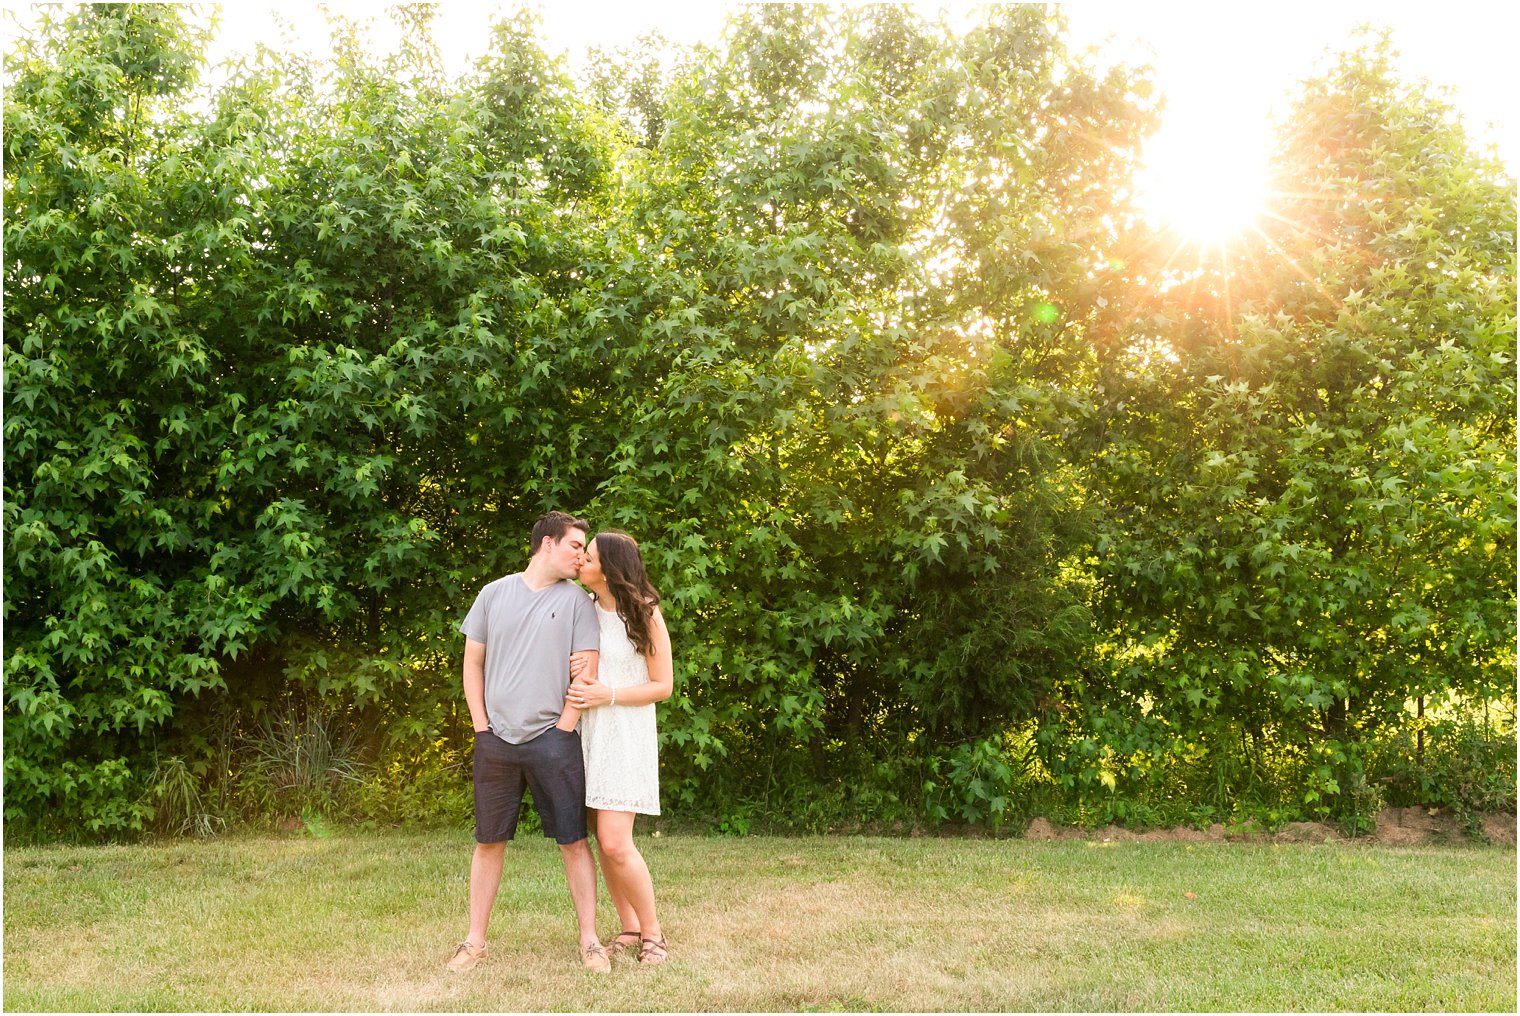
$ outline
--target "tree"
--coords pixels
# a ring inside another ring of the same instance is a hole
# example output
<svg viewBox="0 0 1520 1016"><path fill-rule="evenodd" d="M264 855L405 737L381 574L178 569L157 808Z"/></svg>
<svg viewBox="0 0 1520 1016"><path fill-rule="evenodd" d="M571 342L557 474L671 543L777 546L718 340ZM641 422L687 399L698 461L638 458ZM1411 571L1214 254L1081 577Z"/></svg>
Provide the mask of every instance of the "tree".
<svg viewBox="0 0 1520 1016"><path fill-rule="evenodd" d="M1514 689L1514 187L1495 163L1476 153L1449 109L1425 87L1396 79L1385 38L1343 55L1327 75L1307 83L1285 122L1272 204L1260 232L1186 281L1156 288L1149 302L1155 328L1112 361L1107 378L1109 438L1096 464L1108 519L1096 549L1103 618L1115 635L1114 681L1105 694L1126 751L1182 739L1210 743L1226 758L1232 743L1299 745L1308 766L1303 801L1351 815L1366 808L1358 762L1369 736L1404 719L1406 702L1451 693L1482 699ZM1221 782L1232 796L1248 773Z"/></svg>
<svg viewBox="0 0 1520 1016"><path fill-rule="evenodd" d="M842 12L774 5L738 17L721 49L694 55L672 79L659 142L631 166L628 230L651 256L635 259L650 281L615 285L616 301L633 312L620 371L646 370L655 384L627 404L623 440L598 506L636 531L655 534L650 553L668 585L682 672L668 733L683 794L703 785L721 809L744 797L778 801L887 760L894 766L991 737L1030 715L1085 640L1085 611L1059 575L1080 530L1053 439L1068 422L1087 328L1105 284L1090 277L1094 249L1113 237L1104 220L1117 207L1107 182L1125 171L1148 121L1123 72L1101 80L1061 49L1058 19L1030 8L999 12L963 40L940 33L898 7ZM921 778L896 768L891 791L916 796Z"/></svg>
<svg viewBox="0 0 1520 1016"><path fill-rule="evenodd" d="M256 592L227 586L210 540L193 532L195 518L216 512L215 501L189 502L179 481L186 466L180 436L215 379L209 345L197 319L221 317L216 280L248 255L235 171L214 156L247 156L236 140L215 153L177 111L180 98L195 81L203 38L173 7L125 5L81 8L63 23L45 19L38 38L18 44L5 97L5 250L6 816L59 808L97 832L131 826L141 820L128 795L130 774L122 745L164 721L178 696L195 694L219 683L217 659L243 650L270 603Z"/></svg>
<svg viewBox="0 0 1520 1016"><path fill-rule="evenodd" d="M6 814L111 832L140 825L137 786L160 738L182 745L205 715L226 709L249 717L295 690L337 694L397 740L449 731L456 620L469 591L522 559L517 539L544 507L590 497L580 375L599 353L581 315L587 229L605 212L606 147L563 74L536 48L527 22L504 23L476 77L456 96L438 74L422 8L399 8L410 43L386 66L365 57L358 25L338 26L338 58L326 75L296 59L265 54L197 114L190 99L202 38L172 7L85 6L20 49L6 98Z"/></svg>

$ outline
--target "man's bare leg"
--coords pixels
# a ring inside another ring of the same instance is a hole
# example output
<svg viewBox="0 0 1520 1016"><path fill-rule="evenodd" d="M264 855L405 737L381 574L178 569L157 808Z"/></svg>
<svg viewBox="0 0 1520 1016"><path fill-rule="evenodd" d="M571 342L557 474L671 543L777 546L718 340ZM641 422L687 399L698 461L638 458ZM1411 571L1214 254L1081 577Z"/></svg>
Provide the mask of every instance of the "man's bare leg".
<svg viewBox="0 0 1520 1016"><path fill-rule="evenodd" d="M486 936L489 919L502 877L506 842L496 843L477 843L472 859L470 882L470 904L468 941L474 946L483 947L486 943Z"/></svg>
<svg viewBox="0 0 1520 1016"><path fill-rule="evenodd" d="M596 898L596 872L595 863L586 838L570 844L560 844L567 882L576 914L581 949L584 959L587 950L594 948L605 964L606 956L602 951L595 924Z"/></svg>
<svg viewBox="0 0 1520 1016"><path fill-rule="evenodd" d="M469 889L469 932L464 942L460 943L447 965L450 971L463 972L474 968L485 957L486 933L490 915L503 873L505 842L497 843L477 843L472 859Z"/></svg>

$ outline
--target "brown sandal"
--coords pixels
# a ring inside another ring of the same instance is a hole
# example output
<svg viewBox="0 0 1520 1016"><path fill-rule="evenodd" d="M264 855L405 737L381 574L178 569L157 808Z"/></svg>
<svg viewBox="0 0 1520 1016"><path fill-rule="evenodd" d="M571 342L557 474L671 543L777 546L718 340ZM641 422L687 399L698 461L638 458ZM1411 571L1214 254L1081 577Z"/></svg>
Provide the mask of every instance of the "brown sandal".
<svg viewBox="0 0 1520 1016"><path fill-rule="evenodd" d="M667 959L669 954L665 937L663 936L658 940L640 938L638 962L643 965L659 965Z"/></svg>
<svg viewBox="0 0 1520 1016"><path fill-rule="evenodd" d="M622 952L630 952L636 949L641 940L639 931L624 931L619 932L605 947L609 957L615 957ZM632 942L623 941L628 938L632 938Z"/></svg>

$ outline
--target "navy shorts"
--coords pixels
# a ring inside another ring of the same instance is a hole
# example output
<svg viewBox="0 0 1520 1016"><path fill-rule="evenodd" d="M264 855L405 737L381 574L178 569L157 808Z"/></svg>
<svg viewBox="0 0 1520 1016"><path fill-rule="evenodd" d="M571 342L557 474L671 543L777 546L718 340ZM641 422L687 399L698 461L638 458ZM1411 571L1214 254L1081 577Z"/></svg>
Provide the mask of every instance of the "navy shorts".
<svg viewBox="0 0 1520 1016"><path fill-rule="evenodd" d="M541 819L544 835L563 845L587 839L585 775L580 733L552 727L524 744L512 744L489 732L475 732L473 759L474 805L477 843L499 843L514 839L525 789L530 788Z"/></svg>

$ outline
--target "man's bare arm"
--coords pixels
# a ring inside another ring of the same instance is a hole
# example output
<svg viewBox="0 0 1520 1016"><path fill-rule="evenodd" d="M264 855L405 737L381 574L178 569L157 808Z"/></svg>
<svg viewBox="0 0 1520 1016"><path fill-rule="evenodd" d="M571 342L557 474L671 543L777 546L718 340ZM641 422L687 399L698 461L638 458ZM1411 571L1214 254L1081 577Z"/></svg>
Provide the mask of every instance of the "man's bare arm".
<svg viewBox="0 0 1520 1016"><path fill-rule="evenodd" d="M570 659L572 683L583 683L587 681L595 681L597 672L599 653L595 651L581 651L572 654ZM567 702L556 725L561 730L570 730L574 728L581 714L581 709L570 705L567 698Z"/></svg>
<svg viewBox="0 0 1520 1016"><path fill-rule="evenodd" d="M484 643L467 638L465 647L462 682L465 698L471 715L472 727L477 733L488 730L490 725L485 706L484 689L484 671L486 648Z"/></svg>

